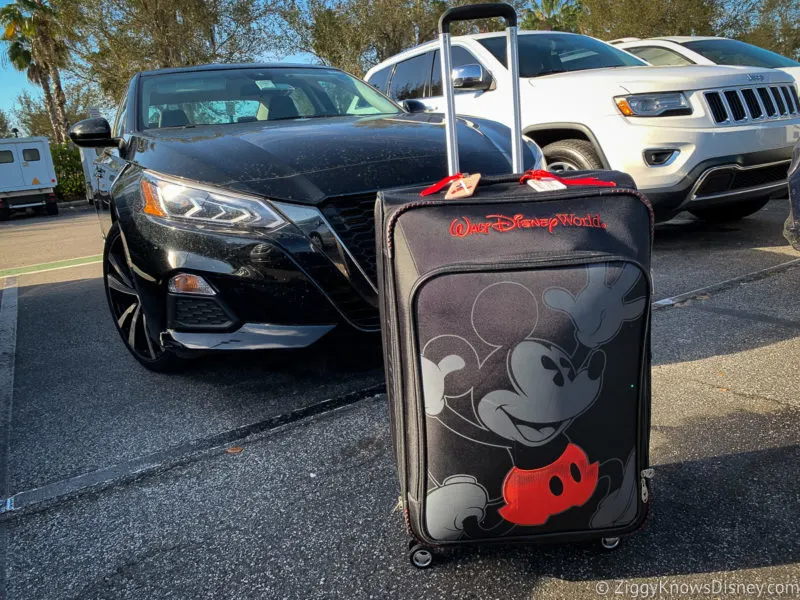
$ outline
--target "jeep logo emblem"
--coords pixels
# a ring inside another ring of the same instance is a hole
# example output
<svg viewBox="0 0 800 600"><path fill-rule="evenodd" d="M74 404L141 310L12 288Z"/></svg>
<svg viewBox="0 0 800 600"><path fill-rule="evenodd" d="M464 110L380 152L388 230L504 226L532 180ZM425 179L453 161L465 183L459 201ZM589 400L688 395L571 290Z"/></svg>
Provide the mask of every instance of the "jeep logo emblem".
<svg viewBox="0 0 800 600"><path fill-rule="evenodd" d="M760 82L764 81L764 75L760 74L748 74L746 78L750 81L755 81Z"/></svg>

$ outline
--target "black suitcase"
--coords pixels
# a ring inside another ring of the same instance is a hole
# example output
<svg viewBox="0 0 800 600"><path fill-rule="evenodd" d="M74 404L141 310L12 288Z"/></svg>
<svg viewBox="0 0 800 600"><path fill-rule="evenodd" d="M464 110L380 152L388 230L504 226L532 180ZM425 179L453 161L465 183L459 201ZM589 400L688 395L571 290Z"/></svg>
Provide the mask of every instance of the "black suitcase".
<svg viewBox="0 0 800 600"><path fill-rule="evenodd" d="M413 538L408 555L417 567L431 565L434 547L467 543L561 541L597 538L608 548L616 546L620 536L638 529L646 517L650 494L648 455L650 398L649 333L651 286L649 278L653 212L628 175L600 170L563 177L567 189L538 192L523 183L521 174L481 179L472 197L445 201L443 193L421 196L422 187L381 192L376 203L376 229L384 354L394 447L406 521ZM454 8L443 14L439 27L443 58L449 56L448 24L461 18L506 17L510 48L515 49L516 21L510 5L492 4ZM454 119L448 60L442 60L449 122ZM451 151L450 173L458 172L457 156ZM513 72L517 52L510 52L509 61ZM511 134L519 138L518 117ZM458 148L448 134L448 148Z"/></svg>

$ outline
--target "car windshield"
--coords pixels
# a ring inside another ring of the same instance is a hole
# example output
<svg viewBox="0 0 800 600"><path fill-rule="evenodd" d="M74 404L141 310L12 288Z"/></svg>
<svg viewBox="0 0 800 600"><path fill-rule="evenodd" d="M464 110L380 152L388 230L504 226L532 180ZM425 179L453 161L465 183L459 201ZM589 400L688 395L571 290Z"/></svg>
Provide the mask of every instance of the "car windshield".
<svg viewBox="0 0 800 600"><path fill-rule="evenodd" d="M748 66L770 68L776 68L800 66L800 63L773 52L738 40L722 39L712 39L683 42L683 45L691 50L720 65Z"/></svg>
<svg viewBox="0 0 800 600"><path fill-rule="evenodd" d="M340 71L330 69L274 67L209 70L143 76L140 88L139 129L145 129L285 120L308 118L392 114L397 114L402 111L392 102L361 81Z"/></svg>
<svg viewBox="0 0 800 600"><path fill-rule="evenodd" d="M520 77L534 77L570 71L631 66L645 66L647 63L604 43L589 37L575 34L539 33L518 36ZM506 62L506 36L486 37L477 40L486 48L505 66Z"/></svg>

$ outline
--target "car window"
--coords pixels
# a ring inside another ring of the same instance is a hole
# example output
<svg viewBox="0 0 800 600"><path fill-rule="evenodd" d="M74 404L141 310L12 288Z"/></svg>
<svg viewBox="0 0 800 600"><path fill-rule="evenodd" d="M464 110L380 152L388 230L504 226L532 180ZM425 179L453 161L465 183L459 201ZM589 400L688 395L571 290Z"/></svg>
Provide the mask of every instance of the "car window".
<svg viewBox="0 0 800 600"><path fill-rule="evenodd" d="M398 63L390 84L389 95L394 100L398 101L423 97L430 78L433 56L432 51Z"/></svg>
<svg viewBox="0 0 800 600"><path fill-rule="evenodd" d="M400 110L397 106L360 80L337 70L312 68L245 68L163 74L143 77L141 88L139 126L143 128L183 127L201 125L217 125L275 120L380 114L397 114Z"/></svg>
<svg viewBox="0 0 800 600"><path fill-rule="evenodd" d="M434 54L434 58L431 76L431 84L427 96L440 96L443 94L441 73L440 53L438 49ZM453 69L457 67L469 64L481 64L479 60L470 52L466 49L460 46L452 46L451 65Z"/></svg>
<svg viewBox="0 0 800 600"><path fill-rule="evenodd" d="M691 60L670 49L656 46L638 46L640 47L624 48L629 52L644 60L654 66L682 66L694 64Z"/></svg>
<svg viewBox="0 0 800 600"><path fill-rule="evenodd" d="M29 162L34 162L40 160L40 154L38 149L32 148L34 149L23 149L23 160Z"/></svg>
<svg viewBox="0 0 800 600"><path fill-rule="evenodd" d="M0 153L0 164L4 164L13 163L14 161L13 153L8 150L2 150Z"/></svg>
<svg viewBox="0 0 800 600"><path fill-rule="evenodd" d="M800 62L795 61L776 53L738 40L722 39L709 39L684 42L682 44L691 50L720 65L750 66L756 67L775 68L800 66Z"/></svg>
<svg viewBox="0 0 800 600"><path fill-rule="evenodd" d="M383 93L387 92L389 76L394 65L389 66L377 71L371 75L368 81L371 85Z"/></svg>
<svg viewBox="0 0 800 600"><path fill-rule="evenodd" d="M574 34L547 33L519 35L519 64L521 77L534 77L563 72L603 68L647 65L643 61L625 52L590 37ZM506 62L506 36L495 36L477 40L485 47L505 66Z"/></svg>

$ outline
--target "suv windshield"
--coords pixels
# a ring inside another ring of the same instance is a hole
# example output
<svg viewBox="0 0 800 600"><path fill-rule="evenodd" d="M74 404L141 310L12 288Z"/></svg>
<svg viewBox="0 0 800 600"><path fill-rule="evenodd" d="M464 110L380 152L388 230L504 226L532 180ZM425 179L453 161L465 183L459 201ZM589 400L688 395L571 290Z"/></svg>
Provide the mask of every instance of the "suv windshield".
<svg viewBox="0 0 800 600"><path fill-rule="evenodd" d="M747 66L773 68L800 66L798 62L773 52L738 40L722 39L714 39L712 40L702 40L683 42L683 45L691 50L720 65Z"/></svg>
<svg viewBox="0 0 800 600"><path fill-rule="evenodd" d="M326 69L277 67L273 68L250 68L184 72L143 76L140 86L139 117L139 129L145 129L199 125L211 125L306 118L390 114L397 114L401 112L395 104L358 79L339 71Z"/></svg>
<svg viewBox="0 0 800 600"><path fill-rule="evenodd" d="M645 66L647 63L604 43L589 37L575 34L543 33L521 35L518 37L520 72L520 77L533 77L562 72L615 67L636 66ZM482 38L477 40L487 49L505 66L506 62L506 36Z"/></svg>

